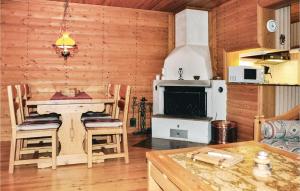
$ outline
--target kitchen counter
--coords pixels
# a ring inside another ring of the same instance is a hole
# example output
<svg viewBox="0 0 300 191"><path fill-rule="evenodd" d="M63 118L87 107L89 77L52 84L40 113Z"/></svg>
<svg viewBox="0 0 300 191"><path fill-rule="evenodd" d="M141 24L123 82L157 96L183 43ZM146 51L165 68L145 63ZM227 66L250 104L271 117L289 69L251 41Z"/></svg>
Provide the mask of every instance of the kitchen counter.
<svg viewBox="0 0 300 191"><path fill-rule="evenodd" d="M267 86L300 86L300 84L281 84L265 83L248 83L232 82L227 82L228 85L252 85Z"/></svg>

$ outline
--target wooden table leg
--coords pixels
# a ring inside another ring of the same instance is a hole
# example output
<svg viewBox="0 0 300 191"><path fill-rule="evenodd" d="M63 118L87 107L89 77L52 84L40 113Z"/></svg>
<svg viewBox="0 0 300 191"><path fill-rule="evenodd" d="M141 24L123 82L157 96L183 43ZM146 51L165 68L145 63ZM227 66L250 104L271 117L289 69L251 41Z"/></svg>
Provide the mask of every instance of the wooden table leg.
<svg viewBox="0 0 300 191"><path fill-rule="evenodd" d="M86 131L81 121L81 117L82 113L89 111L104 111L104 104L101 103L97 104L68 104L46 105L38 105L38 113L49 113L53 112L60 113L62 120L62 124L58 131L58 139L61 146L61 149L57 158L57 165L65 165L72 164L87 163L87 155L84 149L84 142L86 135ZM38 163L38 168L43 168L50 167L52 163L44 162Z"/></svg>
<svg viewBox="0 0 300 191"><path fill-rule="evenodd" d="M72 164L87 163L87 155L84 150L84 141L86 133L85 129L80 119L81 117L81 113L63 113L61 114L62 120L62 124L58 131L58 137L61 148L59 155L57 157L57 165L65 165ZM38 164L38 168L42 168L51 167L51 163L43 162Z"/></svg>
<svg viewBox="0 0 300 191"><path fill-rule="evenodd" d="M81 113L63 113L61 117L63 122L61 127L60 127L58 131L58 135L59 141L61 145L61 150L59 155L81 154L85 154L83 146L83 140L84 142L86 132L84 127L80 119L81 117Z"/></svg>

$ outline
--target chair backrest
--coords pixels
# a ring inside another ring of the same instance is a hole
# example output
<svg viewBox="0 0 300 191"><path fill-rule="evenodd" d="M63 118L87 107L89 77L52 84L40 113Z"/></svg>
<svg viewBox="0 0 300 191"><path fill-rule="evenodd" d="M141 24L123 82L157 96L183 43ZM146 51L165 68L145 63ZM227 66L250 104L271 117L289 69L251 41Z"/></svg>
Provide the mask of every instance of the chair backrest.
<svg viewBox="0 0 300 191"><path fill-rule="evenodd" d="M107 86L106 97L109 98L113 98L114 97L116 92L115 93L115 89L117 85L112 84L108 84Z"/></svg>
<svg viewBox="0 0 300 191"><path fill-rule="evenodd" d="M28 84L24 84L22 85L25 91L25 97L27 101L30 97L31 99L31 90Z"/></svg>
<svg viewBox="0 0 300 191"><path fill-rule="evenodd" d="M19 97L20 111L22 123L25 120L26 106L27 99L26 94L25 86L23 85L15 85L16 91L17 89L18 99Z"/></svg>
<svg viewBox="0 0 300 191"><path fill-rule="evenodd" d="M11 86L7 86L8 98L10 114L10 116L12 128L14 130L18 124L20 124L22 120L21 117L20 108L20 99L18 95L16 87L9 85Z"/></svg>
<svg viewBox="0 0 300 191"><path fill-rule="evenodd" d="M31 90L29 85L28 84L24 84L22 85L25 91L25 95L23 97L25 101L24 106L23 104L24 108L24 112L25 116L29 116L29 109L27 105L27 100L31 98Z"/></svg>
<svg viewBox="0 0 300 191"><path fill-rule="evenodd" d="M129 109L129 103L130 99L131 87L126 85L120 85L120 88L118 100L118 111L116 115L116 118L119 118L120 111L123 111L123 126L125 129L123 130L126 130L127 121Z"/></svg>
<svg viewBox="0 0 300 191"><path fill-rule="evenodd" d="M110 113L113 118L116 118L116 114L118 111L116 110L118 110L117 106L118 96L119 98L120 85L108 84L107 89L106 96L107 98L111 98L114 99L114 103L112 107L110 106L112 105L107 105L106 107L106 111L110 111L107 113Z"/></svg>

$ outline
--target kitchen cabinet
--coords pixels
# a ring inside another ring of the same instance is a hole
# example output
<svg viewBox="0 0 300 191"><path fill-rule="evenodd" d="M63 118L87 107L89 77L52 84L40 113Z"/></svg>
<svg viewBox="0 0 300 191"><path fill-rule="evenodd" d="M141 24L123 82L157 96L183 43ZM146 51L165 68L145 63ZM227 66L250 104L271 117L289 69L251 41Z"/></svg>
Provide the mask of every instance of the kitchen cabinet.
<svg viewBox="0 0 300 191"><path fill-rule="evenodd" d="M298 0L292 0L290 1L285 1L289 3L285 3L281 4L280 8L276 8L275 11L275 20L277 24L277 29L275 33L275 49L280 50L285 50L296 49L300 47L300 36L299 38L300 26L299 17L300 1ZM281 1L277 1L278 4Z"/></svg>
<svg viewBox="0 0 300 191"><path fill-rule="evenodd" d="M266 22L270 19L275 19L275 10L266 8L259 6L257 0L250 0L246 1L242 0L231 0L215 8L211 12L213 23L210 30L215 32L211 34L211 42L215 42L215 44L211 43L212 51L213 64L215 69L214 74L223 77L224 75L224 52L229 52L257 48L264 48L275 49L275 43L274 41L275 37L275 33L268 32L266 28Z"/></svg>
<svg viewBox="0 0 300 191"><path fill-rule="evenodd" d="M225 51L233 51L254 48L274 48L274 33L268 32L265 26L267 20L275 18L275 11L272 9L263 8L258 5L256 0L243 1L241 0L231 0L217 8L217 40Z"/></svg>
<svg viewBox="0 0 300 191"><path fill-rule="evenodd" d="M289 50L290 48L290 6L288 6L278 9L275 10L275 19L277 23L278 27L278 28L275 33L275 49L280 50Z"/></svg>

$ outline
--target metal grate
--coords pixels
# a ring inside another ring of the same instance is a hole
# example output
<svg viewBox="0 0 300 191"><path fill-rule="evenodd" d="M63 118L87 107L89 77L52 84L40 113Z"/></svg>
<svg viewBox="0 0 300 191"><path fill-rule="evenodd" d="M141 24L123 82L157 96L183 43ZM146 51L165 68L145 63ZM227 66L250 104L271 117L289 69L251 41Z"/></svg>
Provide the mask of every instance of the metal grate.
<svg viewBox="0 0 300 191"><path fill-rule="evenodd" d="M206 117L207 115L206 107L207 109L206 103L207 105L205 88L201 87L166 87L164 94L164 114L167 115L181 116L184 117L184 116L189 117Z"/></svg>

